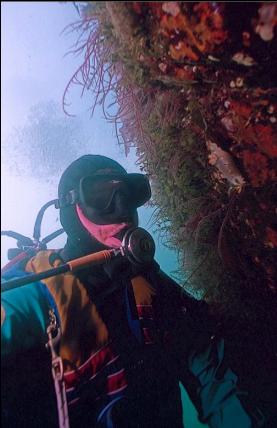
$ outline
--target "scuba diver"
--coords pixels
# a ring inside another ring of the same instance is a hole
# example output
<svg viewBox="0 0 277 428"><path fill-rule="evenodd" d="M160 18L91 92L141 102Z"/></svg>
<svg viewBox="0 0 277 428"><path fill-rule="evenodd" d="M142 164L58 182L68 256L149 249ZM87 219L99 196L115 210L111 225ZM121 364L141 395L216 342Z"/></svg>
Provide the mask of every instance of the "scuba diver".
<svg viewBox="0 0 277 428"><path fill-rule="evenodd" d="M136 428L182 428L183 422L180 383L184 385L198 412L200 421L213 428L239 427L244 428L260 426L255 421L249 408L243 404L247 392L240 389L237 376L225 360L224 341L216 332L216 323L210 318L208 304L192 297L162 271L153 257L153 246L150 241L130 239L127 248L138 245L132 257L120 254L105 263L88 265L2 292L1 301L2 383L2 427L31 427ZM143 174L129 173L114 160L98 155L85 155L74 161L63 173L59 185L56 206L60 211L60 220L67 237L67 242L62 250L41 249L30 253L5 270L3 277L5 281L58 268L76 259L103 251L118 250L129 233L140 233L137 209L151 198L149 179ZM136 254L145 247L152 256L141 260Z"/></svg>

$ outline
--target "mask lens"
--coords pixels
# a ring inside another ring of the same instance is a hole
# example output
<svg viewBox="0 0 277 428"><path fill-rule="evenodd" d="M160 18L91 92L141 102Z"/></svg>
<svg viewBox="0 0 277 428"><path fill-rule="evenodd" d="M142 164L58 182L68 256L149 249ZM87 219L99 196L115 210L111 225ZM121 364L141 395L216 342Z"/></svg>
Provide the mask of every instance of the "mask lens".
<svg viewBox="0 0 277 428"><path fill-rule="evenodd" d="M127 184L118 177L102 178L86 177L81 180L80 186L81 202L88 206L98 210L104 210L109 207L116 192L122 192L128 197L130 196L130 192Z"/></svg>

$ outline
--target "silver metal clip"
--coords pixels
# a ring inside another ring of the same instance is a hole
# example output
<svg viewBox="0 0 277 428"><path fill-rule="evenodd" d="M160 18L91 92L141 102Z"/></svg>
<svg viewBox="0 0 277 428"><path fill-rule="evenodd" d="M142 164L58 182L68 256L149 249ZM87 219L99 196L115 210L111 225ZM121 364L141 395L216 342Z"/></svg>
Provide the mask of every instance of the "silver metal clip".
<svg viewBox="0 0 277 428"><path fill-rule="evenodd" d="M47 328L48 342L45 346L51 351L52 367L52 375L53 377L56 395L59 421L59 428L69 428L69 422L68 413L67 400L64 381L63 376L63 365L62 358L57 354L56 349L61 337L61 330L57 323L57 320L53 309L49 310L50 322Z"/></svg>

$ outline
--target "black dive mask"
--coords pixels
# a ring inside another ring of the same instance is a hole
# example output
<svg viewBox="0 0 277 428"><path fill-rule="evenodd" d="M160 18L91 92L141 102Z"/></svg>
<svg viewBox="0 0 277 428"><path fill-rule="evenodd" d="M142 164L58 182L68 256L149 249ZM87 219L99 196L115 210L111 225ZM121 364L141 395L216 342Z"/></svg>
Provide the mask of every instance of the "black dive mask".
<svg viewBox="0 0 277 428"><path fill-rule="evenodd" d="M95 175L83 177L80 181L79 190L79 201L83 204L103 213L109 212L115 194L118 193L124 195L129 206L136 208L144 204L151 196L151 192L148 179L145 175L139 174L131 174L127 175L119 174L100 175L96 174Z"/></svg>
<svg viewBox="0 0 277 428"><path fill-rule="evenodd" d="M98 177L85 177L80 180L79 195L79 199L81 204L103 214L112 212L113 210L114 201L116 194L120 195L121 199L124 199L124 202L134 207L137 205L137 201L132 194L131 189L127 182L120 176L100 176Z"/></svg>
<svg viewBox="0 0 277 428"><path fill-rule="evenodd" d="M96 174L81 178L78 191L73 190L68 193L63 201L60 201L61 206L70 205L77 203L80 205L86 217L97 224L108 224L124 222L133 222L137 207L143 205L151 196L151 191L148 179L145 175L141 174Z"/></svg>

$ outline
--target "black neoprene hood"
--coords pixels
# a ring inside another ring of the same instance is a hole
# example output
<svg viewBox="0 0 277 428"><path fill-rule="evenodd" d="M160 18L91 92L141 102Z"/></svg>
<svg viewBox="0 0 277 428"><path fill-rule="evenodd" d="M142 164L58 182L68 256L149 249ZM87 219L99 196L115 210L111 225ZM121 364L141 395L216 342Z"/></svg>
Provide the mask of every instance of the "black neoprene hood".
<svg viewBox="0 0 277 428"><path fill-rule="evenodd" d="M83 253L96 248L96 242L93 243L93 239L82 225L76 212L76 202L62 203L72 191L77 193L79 188L80 182L84 177L96 174L116 174L123 175L125 180L130 184L131 192L135 193L139 191L138 178L144 177L148 184L149 188L145 195L144 199L142 197L137 207L142 205L151 197L151 191L149 183L146 177L142 174L130 173L129 175L124 168L117 162L107 157L100 155L85 155L72 162L61 176L60 182L58 188L58 195L60 204L60 220L63 227L68 236L68 242L67 246L73 247L73 246L84 249ZM112 214L104 219L101 215L97 218L90 220L97 224L111 224L116 223L116 213ZM130 220L137 218L137 214L136 207L131 208L128 203L125 205L128 218L129 216ZM101 249L97 243L97 250ZM84 214L87 215L85 209Z"/></svg>
<svg viewBox="0 0 277 428"><path fill-rule="evenodd" d="M114 171L121 174L127 174L126 170L117 162L107 157L99 155L84 155L73 162L69 165L62 175L59 184L58 191L58 195L59 199L63 198L68 192L74 189L77 190L79 185L80 180L85 176L89 176L95 173L100 170L107 170L107 173Z"/></svg>

